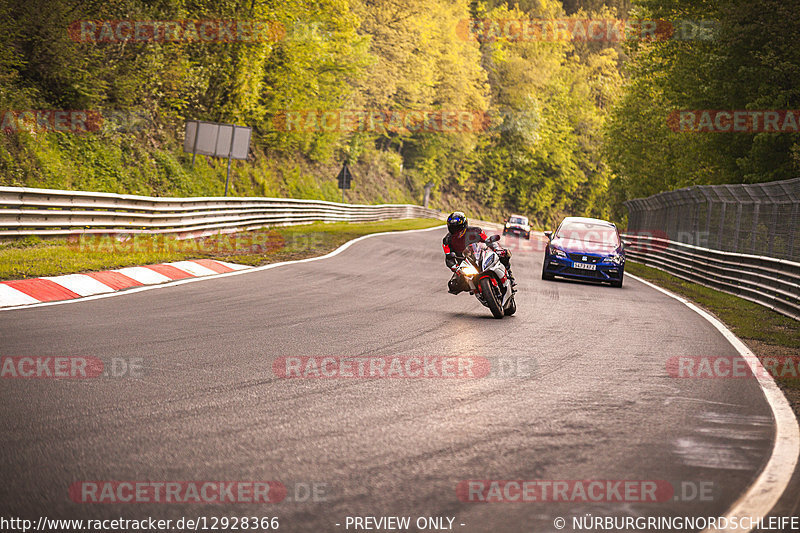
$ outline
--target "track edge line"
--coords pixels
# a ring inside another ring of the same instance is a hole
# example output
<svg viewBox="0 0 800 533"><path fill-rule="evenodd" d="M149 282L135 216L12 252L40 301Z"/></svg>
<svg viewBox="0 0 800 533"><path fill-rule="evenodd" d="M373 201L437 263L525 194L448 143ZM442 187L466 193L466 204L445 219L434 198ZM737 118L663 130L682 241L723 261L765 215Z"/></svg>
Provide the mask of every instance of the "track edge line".
<svg viewBox="0 0 800 533"><path fill-rule="evenodd" d="M0 307L0 312L49 306L76 303L136 293L145 291L165 288L184 284L261 271L288 265L321 260L336 256L354 244L365 239L378 236L430 231L436 229L441 229L445 226L435 226L428 228L372 233L360 236L344 243L325 255L275 263L225 273L189 278L117 291L110 293L100 294L71 299L4 307Z"/></svg>
<svg viewBox="0 0 800 533"><path fill-rule="evenodd" d="M632 274L626 275L668 296L681 302L704 318L716 328L737 351L747 363L757 380L774 417L776 427L774 443L771 456L756 479L739 499L735 501L724 516L726 519L747 517L756 521L767 516L783 495L794 473L798 460L798 450L800 450L800 428L795 414L783 393L755 355L743 342L718 319L685 298ZM738 527L722 529L705 529L700 533L747 533L754 529Z"/></svg>

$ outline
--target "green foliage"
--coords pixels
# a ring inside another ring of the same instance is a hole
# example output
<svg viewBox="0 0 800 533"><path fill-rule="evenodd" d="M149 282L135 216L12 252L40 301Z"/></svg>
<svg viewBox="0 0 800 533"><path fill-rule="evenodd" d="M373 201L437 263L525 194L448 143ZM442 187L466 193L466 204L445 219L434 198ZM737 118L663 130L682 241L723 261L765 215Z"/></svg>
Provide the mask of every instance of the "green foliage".
<svg viewBox="0 0 800 533"><path fill-rule="evenodd" d="M606 156L616 176L611 183L615 213L623 211L620 203L626 199L645 196L666 190L697 184L741 183L771 181L795 177L800 169L800 135L791 133L718 133L674 132L667 125L667 116L677 110L748 110L797 109L800 105L800 89L795 81L800 75L800 24L797 17L797 2L733 0L721 3L680 0L638 0L637 15L643 18L674 20L713 21L715 26L708 39L677 40L638 44L629 48L631 59L625 67L629 78L624 97L613 110L606 129Z"/></svg>
<svg viewBox="0 0 800 533"><path fill-rule="evenodd" d="M426 183L433 183L432 206L446 208L458 203L478 215L495 216L510 210L522 212L545 224L564 214L609 215L607 192L616 179L602 158L601 144L606 112L620 98L619 47L580 43L468 39L462 28L470 18L498 20L517 18L609 17L627 11L627 2L571 2L566 8L558 0L534 0L510 7L507 2L460 0L187 0L80 2L73 0L3 0L0 4L0 109L81 109L130 111L146 117L141 128L131 132L109 128L85 134L18 132L0 134L0 184L171 196L222 195L227 162L198 155L194 165L181 148L183 120L198 119L246 124L254 127L249 160L233 162L231 194L286 196L338 200L341 196L333 180L343 159L350 160L356 179L346 198L352 201L420 202ZM123 42L89 43L72 40L66 27L76 20L135 20L214 19L275 21L286 31L282 38L260 42L207 43ZM488 117L484 127L456 133L381 129L287 131L277 118L286 110L467 111Z"/></svg>
<svg viewBox="0 0 800 533"><path fill-rule="evenodd" d="M573 44L568 42L514 41L499 39L484 44L482 49L492 88L493 113L500 119L489 133L489 142L481 145L473 173L476 183L472 188L480 200L528 214L541 225L551 225L564 214L603 216L608 214L604 190L610 178L609 170L600 156L605 109L618 99L621 80L617 66L618 56L613 48L576 53ZM543 1L527 12L502 6L496 7L486 15L493 20L528 18L566 18L558 2ZM461 175L460 182L468 181Z"/></svg>

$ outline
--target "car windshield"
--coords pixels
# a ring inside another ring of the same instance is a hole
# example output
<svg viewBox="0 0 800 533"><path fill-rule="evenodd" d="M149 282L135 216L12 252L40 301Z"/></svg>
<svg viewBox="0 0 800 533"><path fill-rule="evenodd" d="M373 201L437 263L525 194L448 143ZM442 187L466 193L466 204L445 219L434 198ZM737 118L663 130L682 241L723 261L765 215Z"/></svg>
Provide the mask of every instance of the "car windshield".
<svg viewBox="0 0 800 533"><path fill-rule="evenodd" d="M615 247L619 245L619 238L615 227L606 224L587 222L570 222L568 223L563 223L559 228L555 237L562 239L581 242L606 245Z"/></svg>
<svg viewBox="0 0 800 533"><path fill-rule="evenodd" d="M510 217L508 222L511 224L515 224L526 225L528 220L522 217Z"/></svg>

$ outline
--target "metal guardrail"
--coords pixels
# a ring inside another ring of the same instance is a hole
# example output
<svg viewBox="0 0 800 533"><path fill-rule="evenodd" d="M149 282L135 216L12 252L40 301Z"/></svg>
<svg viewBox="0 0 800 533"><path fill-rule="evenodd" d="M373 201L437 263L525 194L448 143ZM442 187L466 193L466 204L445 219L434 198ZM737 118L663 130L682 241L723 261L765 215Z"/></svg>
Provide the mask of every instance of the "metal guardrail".
<svg viewBox="0 0 800 533"><path fill-rule="evenodd" d="M729 293L770 308L789 317L800 320L800 263L782 259L709 249L646 235L631 233L622 236L631 243L626 250L626 255L633 260L669 273L679 278Z"/></svg>
<svg viewBox="0 0 800 533"><path fill-rule="evenodd" d="M375 205L356 205L314 200L252 197L233 198L229 197L165 198L90 192L11 187L0 187L0 236L57 235L125 233L168 233L191 232L232 228L246 229L266 226L291 225L315 222L363 222L409 218L443 218L440 212L419 206L391 204Z"/></svg>

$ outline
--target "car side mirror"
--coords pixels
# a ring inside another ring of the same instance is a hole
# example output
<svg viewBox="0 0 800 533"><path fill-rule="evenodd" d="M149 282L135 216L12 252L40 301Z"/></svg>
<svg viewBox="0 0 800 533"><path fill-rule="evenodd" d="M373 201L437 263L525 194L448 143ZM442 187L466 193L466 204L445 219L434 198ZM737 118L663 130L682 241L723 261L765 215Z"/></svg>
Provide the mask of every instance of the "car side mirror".
<svg viewBox="0 0 800 533"><path fill-rule="evenodd" d="M550 240L552 240L552 231L543 231L544 235Z"/></svg>
<svg viewBox="0 0 800 533"><path fill-rule="evenodd" d="M500 240L500 236L498 235L493 235L489 237L488 236L487 242L490 243L496 242Z"/></svg>

